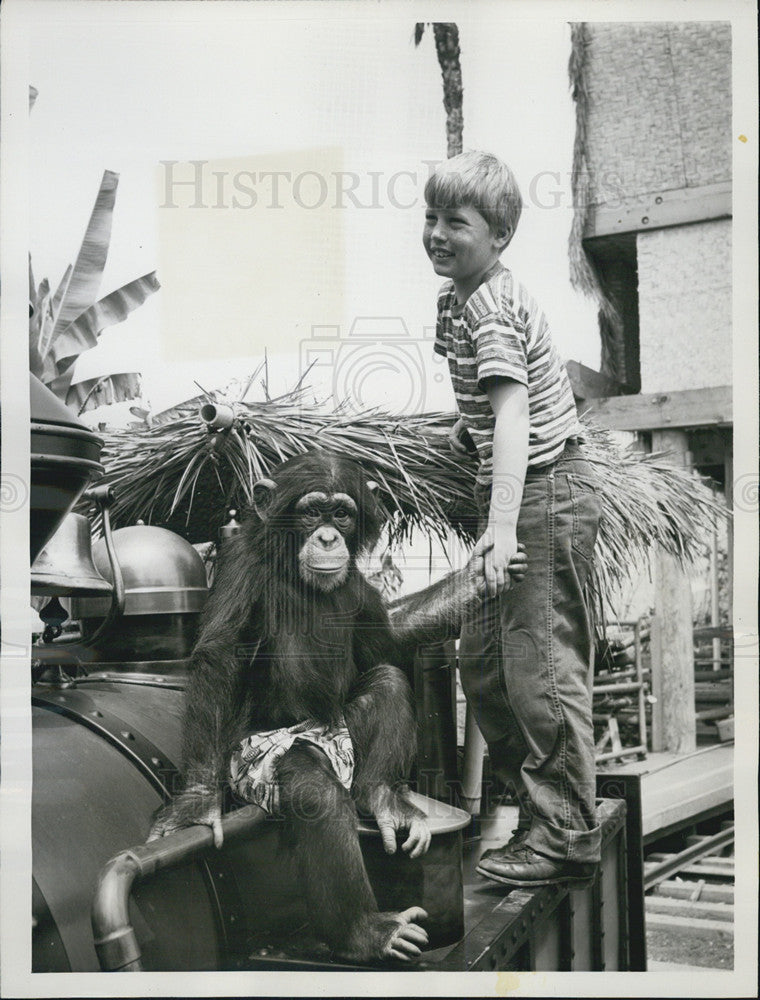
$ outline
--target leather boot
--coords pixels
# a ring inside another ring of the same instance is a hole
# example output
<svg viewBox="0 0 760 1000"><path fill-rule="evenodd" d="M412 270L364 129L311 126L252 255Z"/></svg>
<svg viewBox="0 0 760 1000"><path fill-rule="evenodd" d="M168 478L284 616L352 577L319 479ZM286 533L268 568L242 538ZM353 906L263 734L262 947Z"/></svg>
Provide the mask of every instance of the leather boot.
<svg viewBox="0 0 760 1000"><path fill-rule="evenodd" d="M478 873L489 879L503 884L522 887L540 886L558 883L570 883L577 886L590 885L594 878L598 866L592 863L583 863L549 858L540 854L524 843L518 843L508 854L504 849L487 857L484 855L476 869Z"/></svg>

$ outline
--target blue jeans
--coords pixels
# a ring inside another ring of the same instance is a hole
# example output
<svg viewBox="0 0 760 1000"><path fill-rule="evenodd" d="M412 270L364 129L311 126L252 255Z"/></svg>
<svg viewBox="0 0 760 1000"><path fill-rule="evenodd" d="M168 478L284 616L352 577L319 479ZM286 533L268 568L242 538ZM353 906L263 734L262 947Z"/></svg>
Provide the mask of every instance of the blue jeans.
<svg viewBox="0 0 760 1000"><path fill-rule="evenodd" d="M569 442L559 459L547 467L528 470L517 526L517 540L525 546L528 560L527 577L500 596L486 600L475 618L465 623L460 640L460 671L464 691L488 745L493 773L516 788L520 808L520 827L529 830L525 843L550 858L594 863L600 859L601 836L595 813L595 754L588 683L593 653L593 629L584 595L601 513L601 502L594 489L594 474L577 444ZM475 491L481 517L480 534L486 525L491 491Z"/></svg>

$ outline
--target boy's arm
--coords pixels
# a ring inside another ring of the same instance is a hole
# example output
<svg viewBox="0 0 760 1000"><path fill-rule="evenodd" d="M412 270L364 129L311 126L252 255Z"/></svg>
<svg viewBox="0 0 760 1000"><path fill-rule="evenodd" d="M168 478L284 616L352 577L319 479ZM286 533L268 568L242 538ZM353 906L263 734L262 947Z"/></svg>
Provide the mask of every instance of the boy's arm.
<svg viewBox="0 0 760 1000"><path fill-rule="evenodd" d="M508 564L517 552L516 526L521 505L528 458L529 420L528 393L524 384L505 377L488 377L483 384L495 416L493 447L493 479L492 494L487 529L477 543L473 555L483 555L487 595L494 596L510 586Z"/></svg>

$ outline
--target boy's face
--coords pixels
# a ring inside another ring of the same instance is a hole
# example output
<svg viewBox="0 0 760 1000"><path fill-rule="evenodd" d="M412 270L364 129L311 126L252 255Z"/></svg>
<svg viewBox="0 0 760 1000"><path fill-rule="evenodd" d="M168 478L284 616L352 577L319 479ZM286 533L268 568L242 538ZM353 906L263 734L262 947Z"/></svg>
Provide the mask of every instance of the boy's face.
<svg viewBox="0 0 760 1000"><path fill-rule="evenodd" d="M427 206L423 236L423 244L437 274L452 279L458 292L465 289L469 295L479 285L482 278L498 259L504 247L506 240L493 235L484 217L473 207L467 206L451 209L441 209Z"/></svg>

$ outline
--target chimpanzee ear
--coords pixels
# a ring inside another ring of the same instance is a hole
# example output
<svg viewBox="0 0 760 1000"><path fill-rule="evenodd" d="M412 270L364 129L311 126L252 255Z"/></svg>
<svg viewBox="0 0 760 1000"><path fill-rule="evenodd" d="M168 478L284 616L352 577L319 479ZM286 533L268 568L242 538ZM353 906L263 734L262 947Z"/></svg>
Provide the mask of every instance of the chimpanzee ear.
<svg viewBox="0 0 760 1000"><path fill-rule="evenodd" d="M258 515L262 520L266 520L277 488L273 480L266 478L257 481L253 486L253 503Z"/></svg>

